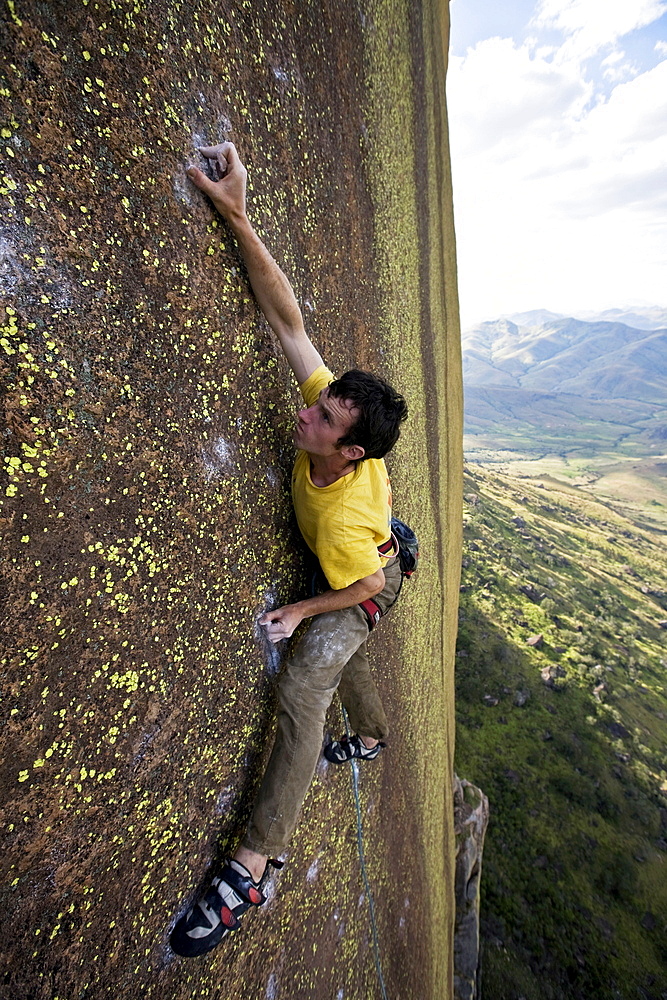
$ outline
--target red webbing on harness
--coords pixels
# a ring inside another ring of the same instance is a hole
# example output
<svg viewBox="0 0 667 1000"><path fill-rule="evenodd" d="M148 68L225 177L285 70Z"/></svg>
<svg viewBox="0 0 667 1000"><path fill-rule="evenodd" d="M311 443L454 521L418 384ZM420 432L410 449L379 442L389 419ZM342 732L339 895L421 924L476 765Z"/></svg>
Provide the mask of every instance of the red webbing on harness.
<svg viewBox="0 0 667 1000"><path fill-rule="evenodd" d="M370 632L379 621L383 613L377 602L372 599L368 599L359 604L366 616L369 629Z"/></svg>
<svg viewBox="0 0 667 1000"><path fill-rule="evenodd" d="M369 631L373 629L383 615L383 612L377 602L371 599L359 603L359 605L365 613ZM387 541L381 545L377 547L378 553L383 556L392 555L398 551L398 546L392 533Z"/></svg>

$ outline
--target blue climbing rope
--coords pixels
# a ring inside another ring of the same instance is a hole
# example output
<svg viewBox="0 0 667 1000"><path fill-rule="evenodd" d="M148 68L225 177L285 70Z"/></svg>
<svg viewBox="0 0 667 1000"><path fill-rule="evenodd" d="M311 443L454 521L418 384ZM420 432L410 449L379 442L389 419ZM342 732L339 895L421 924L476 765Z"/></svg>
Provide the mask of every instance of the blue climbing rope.
<svg viewBox="0 0 667 1000"><path fill-rule="evenodd" d="M377 974L383 1000L388 1000L387 994L383 977L380 957L379 940L376 921L374 900L371 890L366 865L363 838L363 831L358 778L358 764L352 759L352 785L355 804L357 829L357 841L361 872L365 891L369 906L369 914L372 932L373 949ZM343 718L348 738L350 734L347 714L344 708L342 708Z"/></svg>

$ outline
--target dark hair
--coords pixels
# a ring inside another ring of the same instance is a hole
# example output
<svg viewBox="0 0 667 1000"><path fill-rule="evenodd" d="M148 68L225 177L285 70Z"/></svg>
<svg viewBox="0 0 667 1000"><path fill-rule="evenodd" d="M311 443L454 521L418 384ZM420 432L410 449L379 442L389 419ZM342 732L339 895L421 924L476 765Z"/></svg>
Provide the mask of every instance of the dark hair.
<svg viewBox="0 0 667 1000"><path fill-rule="evenodd" d="M361 370L350 370L329 385L329 394L335 398L351 401L359 413L357 420L344 436L337 441L339 446L359 445L365 449L364 458L381 458L389 452L399 438L401 424L407 417L408 411L405 399L382 378Z"/></svg>

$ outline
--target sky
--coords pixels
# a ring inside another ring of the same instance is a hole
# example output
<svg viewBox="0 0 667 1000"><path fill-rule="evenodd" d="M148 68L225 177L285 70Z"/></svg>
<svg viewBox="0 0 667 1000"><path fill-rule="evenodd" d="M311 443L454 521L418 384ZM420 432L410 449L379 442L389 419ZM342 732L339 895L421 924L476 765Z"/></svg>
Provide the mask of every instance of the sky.
<svg viewBox="0 0 667 1000"><path fill-rule="evenodd" d="M451 42L447 85L462 327L539 307L571 315L636 306L667 305L667 0L466 0L450 0Z"/></svg>

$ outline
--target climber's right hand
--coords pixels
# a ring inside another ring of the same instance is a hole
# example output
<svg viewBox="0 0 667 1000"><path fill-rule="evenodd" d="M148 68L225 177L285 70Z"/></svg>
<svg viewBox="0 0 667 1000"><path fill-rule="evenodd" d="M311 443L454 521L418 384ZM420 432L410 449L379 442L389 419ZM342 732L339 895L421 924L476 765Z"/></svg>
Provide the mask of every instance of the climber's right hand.
<svg viewBox="0 0 667 1000"><path fill-rule="evenodd" d="M217 210L229 223L242 222L246 215L246 192L247 172L233 143L224 142L213 146L197 148L207 160L212 161L214 173L218 174L218 179L214 181L196 167L188 168L187 174L195 185L210 197Z"/></svg>

